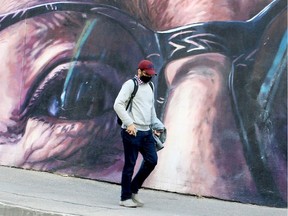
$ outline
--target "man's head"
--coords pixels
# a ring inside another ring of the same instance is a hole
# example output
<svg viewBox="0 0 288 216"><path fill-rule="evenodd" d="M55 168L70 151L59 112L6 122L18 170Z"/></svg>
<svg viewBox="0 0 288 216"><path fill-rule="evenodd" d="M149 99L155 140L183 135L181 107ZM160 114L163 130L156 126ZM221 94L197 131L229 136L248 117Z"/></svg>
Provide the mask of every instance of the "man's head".
<svg viewBox="0 0 288 216"><path fill-rule="evenodd" d="M151 76L156 75L156 73L154 69L154 66L152 62L148 60L144 60L140 61L138 65L138 69L140 69L143 73L144 71L147 76Z"/></svg>

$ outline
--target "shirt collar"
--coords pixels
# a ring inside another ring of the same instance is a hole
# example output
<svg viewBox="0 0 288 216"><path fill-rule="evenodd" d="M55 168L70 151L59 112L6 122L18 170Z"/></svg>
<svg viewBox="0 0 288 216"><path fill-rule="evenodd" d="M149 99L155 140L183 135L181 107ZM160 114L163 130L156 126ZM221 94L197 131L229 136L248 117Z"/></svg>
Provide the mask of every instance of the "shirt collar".
<svg viewBox="0 0 288 216"><path fill-rule="evenodd" d="M136 75L135 74L134 79L135 77L139 85L143 84L144 82L140 80L140 78Z"/></svg>

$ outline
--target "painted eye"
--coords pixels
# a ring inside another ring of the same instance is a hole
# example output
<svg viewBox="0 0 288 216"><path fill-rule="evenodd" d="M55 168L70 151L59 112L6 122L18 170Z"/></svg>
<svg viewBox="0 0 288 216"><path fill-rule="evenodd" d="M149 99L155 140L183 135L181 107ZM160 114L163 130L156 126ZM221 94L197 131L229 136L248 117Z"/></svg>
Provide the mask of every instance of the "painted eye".
<svg viewBox="0 0 288 216"><path fill-rule="evenodd" d="M94 118L112 110L114 100L118 91L106 74L113 74L114 69L108 66L91 62L79 62L71 64L72 63L60 66L53 71L53 76L47 77L44 82L40 86L42 87L37 90L33 100L32 99L33 109L33 115L40 116L46 116L55 117L60 119L81 120ZM71 65L74 67L71 69Z"/></svg>
<svg viewBox="0 0 288 216"><path fill-rule="evenodd" d="M28 113L30 117L37 116L46 116L61 119L78 120L95 118L112 111L114 100L124 81L130 78L136 71L138 62L146 56L145 51L138 41L133 35L142 32L141 25L134 29L132 35L131 28L127 29L117 21L98 14L88 15L84 17L80 14L76 13L72 15L62 12L56 12L44 15L36 16L30 22L37 27L46 20L56 20L62 23L73 21L74 28L69 28L68 31L75 31L78 35L81 31L79 37L65 38L64 36L63 41L68 40L73 46L73 52L68 52L66 56L54 56L53 62L41 62L43 70L38 73L40 77L34 84L26 98L25 103L21 109L25 110L24 117ZM35 31L37 38L45 43L47 38ZM57 35L55 44L62 42L61 35ZM57 60L57 67L47 69L48 66L54 65ZM147 31L148 36L153 32ZM45 53L45 46L41 52ZM49 37L54 37L54 35L49 35ZM28 101L28 110L26 101ZM117 32L117 36L113 33Z"/></svg>

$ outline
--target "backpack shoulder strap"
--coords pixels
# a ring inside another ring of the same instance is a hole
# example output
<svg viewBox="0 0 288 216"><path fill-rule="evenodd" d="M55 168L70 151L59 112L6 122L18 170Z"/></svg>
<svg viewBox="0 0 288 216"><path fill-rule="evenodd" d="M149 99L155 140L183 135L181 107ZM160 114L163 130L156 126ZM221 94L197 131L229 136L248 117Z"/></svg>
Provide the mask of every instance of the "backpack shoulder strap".
<svg viewBox="0 0 288 216"><path fill-rule="evenodd" d="M152 82L149 82L150 88L151 86L152 91L154 91L154 86Z"/></svg>
<svg viewBox="0 0 288 216"><path fill-rule="evenodd" d="M132 79L134 83L134 89L131 95L132 100L136 94L138 90L138 85L139 85L137 80L135 77Z"/></svg>
<svg viewBox="0 0 288 216"><path fill-rule="evenodd" d="M131 96L129 101L126 107L126 111L127 110L129 106L132 101L138 90L138 82L136 78L134 77L132 80L134 84L134 88L132 94L131 92Z"/></svg>

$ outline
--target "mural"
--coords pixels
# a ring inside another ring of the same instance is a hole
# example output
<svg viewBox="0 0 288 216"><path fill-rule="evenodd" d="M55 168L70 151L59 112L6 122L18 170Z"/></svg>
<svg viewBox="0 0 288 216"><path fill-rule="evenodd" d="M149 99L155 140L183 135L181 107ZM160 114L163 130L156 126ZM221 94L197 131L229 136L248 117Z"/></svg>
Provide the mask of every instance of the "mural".
<svg viewBox="0 0 288 216"><path fill-rule="evenodd" d="M135 75L139 60L146 58L154 62L158 75L154 81L157 112L167 127L168 134L164 149L159 152L159 163L145 184L146 187L176 192L277 207L287 207L287 43L287 2L283 0L268 1L213 1L209 0L171 1L150 0L144 1L98 1L94 0L78 1L29 0L15 1L3 1L0 7L1 90L0 139L0 164L5 165L52 172L119 183L123 164L123 154L119 128L113 108L113 103L123 82Z"/></svg>

